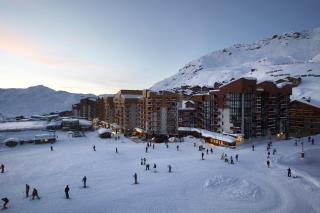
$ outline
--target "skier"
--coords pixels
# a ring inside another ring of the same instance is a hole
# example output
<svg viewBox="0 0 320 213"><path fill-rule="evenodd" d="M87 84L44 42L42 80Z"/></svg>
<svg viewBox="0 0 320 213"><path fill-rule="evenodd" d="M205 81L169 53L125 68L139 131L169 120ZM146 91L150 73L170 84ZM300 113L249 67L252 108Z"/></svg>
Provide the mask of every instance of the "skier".
<svg viewBox="0 0 320 213"><path fill-rule="evenodd" d="M274 148L273 150L273 154L274 156L276 152L276 148Z"/></svg>
<svg viewBox="0 0 320 213"><path fill-rule="evenodd" d="M41 198L38 196L38 192L36 188L34 188L32 194L32 199L33 201L36 196L38 200L39 199Z"/></svg>
<svg viewBox="0 0 320 213"><path fill-rule="evenodd" d="M235 156L237 163L238 161L238 156L240 155L236 154Z"/></svg>
<svg viewBox="0 0 320 213"><path fill-rule="evenodd" d="M1 164L0 169L1 167L1 173L4 173L4 168L5 168L4 164Z"/></svg>
<svg viewBox="0 0 320 213"><path fill-rule="evenodd" d="M194 147L196 147L196 142L194 142Z"/></svg>
<svg viewBox="0 0 320 213"><path fill-rule="evenodd" d="M255 146L253 144L252 146L252 151L256 150L255 149Z"/></svg>
<svg viewBox="0 0 320 213"><path fill-rule="evenodd" d="M270 152L268 152L267 155L268 155L267 158L270 158Z"/></svg>
<svg viewBox="0 0 320 213"><path fill-rule="evenodd" d="M202 155L202 160L204 160L204 153L202 151L201 157Z"/></svg>
<svg viewBox="0 0 320 213"><path fill-rule="evenodd" d="M233 157L231 155L230 159L230 163L233 164L234 164Z"/></svg>
<svg viewBox="0 0 320 213"><path fill-rule="evenodd" d="M146 164L146 171L149 170L150 170L150 164Z"/></svg>
<svg viewBox="0 0 320 213"><path fill-rule="evenodd" d="M2 198L3 203L4 201L3 205L3 209L7 209L8 208L7 204L8 206L9 200L7 197L3 197L5 198Z"/></svg>
<svg viewBox="0 0 320 213"><path fill-rule="evenodd" d="M118 150L116 146L116 153L118 153Z"/></svg>
<svg viewBox="0 0 320 213"><path fill-rule="evenodd" d="M311 140L311 137L309 135L308 137L308 142L312 141Z"/></svg>
<svg viewBox="0 0 320 213"><path fill-rule="evenodd" d="M96 148L94 144L93 149L95 152L96 150Z"/></svg>
<svg viewBox="0 0 320 213"><path fill-rule="evenodd" d="M53 151L53 146L50 146L50 150Z"/></svg>
<svg viewBox="0 0 320 213"><path fill-rule="evenodd" d="M143 163L143 159L141 157L141 165L145 165Z"/></svg>
<svg viewBox="0 0 320 213"><path fill-rule="evenodd" d="M143 158L144 165L146 165L146 158Z"/></svg>
<svg viewBox="0 0 320 213"><path fill-rule="evenodd" d="M155 145L153 143L152 148L155 149Z"/></svg>
<svg viewBox="0 0 320 213"><path fill-rule="evenodd" d="M156 167L157 167L155 163L154 163L153 167L155 173L156 171Z"/></svg>
<svg viewBox="0 0 320 213"><path fill-rule="evenodd" d="M206 152L208 156L209 150L210 149L206 149Z"/></svg>
<svg viewBox="0 0 320 213"><path fill-rule="evenodd" d="M27 197L29 197L29 193L30 187L27 183L26 186L26 190L25 188L26 196Z"/></svg>
<svg viewBox="0 0 320 213"><path fill-rule="evenodd" d="M146 146L145 151L145 153L148 153L148 146Z"/></svg>
<svg viewBox="0 0 320 213"><path fill-rule="evenodd" d="M169 148L169 146L167 142L166 144L166 148Z"/></svg>
<svg viewBox="0 0 320 213"><path fill-rule="evenodd" d="M172 171L172 169L171 165L168 165L169 173L173 172Z"/></svg>
<svg viewBox="0 0 320 213"><path fill-rule="evenodd" d="M314 138L311 139L311 144L314 145Z"/></svg>
<svg viewBox="0 0 320 213"><path fill-rule="evenodd" d="M177 151L179 151L179 145L176 146Z"/></svg>
<svg viewBox="0 0 320 213"><path fill-rule="evenodd" d="M221 160L224 160L224 153L222 153L221 156Z"/></svg>
<svg viewBox="0 0 320 213"><path fill-rule="evenodd" d="M83 187L86 188L87 186L86 185L87 177L85 175L82 180L83 184Z"/></svg>
<svg viewBox="0 0 320 213"><path fill-rule="evenodd" d="M288 177L291 177L291 169L289 168L287 169L288 173Z"/></svg>
<svg viewBox="0 0 320 213"><path fill-rule="evenodd" d="M138 184L137 177L137 173L134 173L133 178L134 176L134 184Z"/></svg>
<svg viewBox="0 0 320 213"><path fill-rule="evenodd" d="M69 193L70 189L68 185L66 185L65 189L65 193L66 199L67 199L71 198L69 197Z"/></svg>
<svg viewBox="0 0 320 213"><path fill-rule="evenodd" d="M210 152L211 150L211 154L213 154L213 149L211 147Z"/></svg>
<svg viewBox="0 0 320 213"><path fill-rule="evenodd" d="M269 169L270 166L270 162L271 161L267 160L267 165Z"/></svg>

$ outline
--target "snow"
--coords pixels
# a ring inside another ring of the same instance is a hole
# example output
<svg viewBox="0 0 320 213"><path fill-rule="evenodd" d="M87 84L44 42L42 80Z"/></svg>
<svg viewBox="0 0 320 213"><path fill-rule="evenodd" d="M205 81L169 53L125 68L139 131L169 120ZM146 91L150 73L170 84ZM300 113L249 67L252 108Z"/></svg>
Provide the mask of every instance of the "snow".
<svg viewBox="0 0 320 213"><path fill-rule="evenodd" d="M213 86L215 82L226 84L235 79L243 77L250 79L256 78L259 82L268 80L273 81L283 79L288 76L293 77L301 77L302 83L297 87L293 89L293 97L299 99L310 96L316 103L320 104L320 88L318 84L320 77L320 28L316 28L304 31L297 37L295 33L287 33L282 35L278 35L277 38L268 38L251 44L237 45L221 50L215 51L192 61L180 69L178 73L157 83L150 88L153 90L171 90L186 85L194 86L198 85L203 86Z"/></svg>
<svg viewBox="0 0 320 213"><path fill-rule="evenodd" d="M112 133L112 130L111 129L103 128L99 128L98 130L98 134L101 135L107 133Z"/></svg>
<svg viewBox="0 0 320 213"><path fill-rule="evenodd" d="M35 129L33 130L40 129L45 129L47 125L48 122L46 121L19 121L15 122L6 122L0 123L0 131L13 131L22 130L26 130Z"/></svg>
<svg viewBox="0 0 320 213"><path fill-rule="evenodd" d="M201 137L206 137L221 140L230 143L235 143L236 141L234 137L229 136L225 135L215 132L209 131L204 129L188 127L178 127L178 131L182 131L195 132L199 133L203 136Z"/></svg>
<svg viewBox="0 0 320 213"><path fill-rule="evenodd" d="M205 160L201 160L201 152L192 145L195 141L198 146L202 144L201 140L191 137L185 137L184 143L177 143L181 147L177 152L175 144L170 144L168 149L162 144L155 144L155 149L145 153L145 143L136 143L122 136L120 140L111 139L105 140L98 138L96 132L86 133L86 137L78 138L69 138L66 132L56 131L59 139L54 145L54 151L50 151L51 144L41 145L25 145L14 148L2 148L0 156L0 163L4 163L6 167L6 172L0 175L0 197L7 196L10 200L8 213L42 212L53 213L76 212L80 213L93 212L126 212L139 213L143 212L158 213L179 212L183 213L242 212L290 212L295 213L308 212L319 212L320 206L319 166L320 134L316 139L316 146L305 142L305 149L306 157L303 161L299 157L300 146L294 146L294 140L286 141L273 141L273 148L277 149L276 155L271 155L271 168L266 167L266 140L252 141L255 146L255 152L251 151L251 143L242 145L234 149L213 146L214 154L205 155ZM41 200L33 200L24 197L24 188L26 183L38 189ZM239 161L232 165L220 160L220 156L223 151L229 156L239 154ZM151 165L157 163L157 172L147 171L140 164L140 160L144 156ZM71 200L64 199L64 188L69 183ZM298 178L288 178L285 173L289 165L294 176L298 174ZM86 175L88 188L83 189L81 179ZM138 176L139 185L134 185L132 176L136 172ZM173 173L167 173L169 164L172 165ZM119 149L119 154L115 154L115 146ZM92 149L92 145L96 146L96 153Z"/></svg>

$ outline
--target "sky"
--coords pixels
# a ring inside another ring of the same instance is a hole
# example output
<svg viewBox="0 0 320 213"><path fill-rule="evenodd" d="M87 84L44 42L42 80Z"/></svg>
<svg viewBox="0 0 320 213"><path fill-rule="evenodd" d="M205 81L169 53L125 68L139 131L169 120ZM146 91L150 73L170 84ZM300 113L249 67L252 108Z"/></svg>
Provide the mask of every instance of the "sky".
<svg viewBox="0 0 320 213"><path fill-rule="evenodd" d="M223 49L237 43L251 43L277 33L282 33L320 27L320 0L179 0L48 0L0 0L0 88L24 88L36 85L44 85L54 89L80 93L107 94L116 92L120 89L145 89L150 87L155 83L174 74L188 62L215 50Z"/></svg>

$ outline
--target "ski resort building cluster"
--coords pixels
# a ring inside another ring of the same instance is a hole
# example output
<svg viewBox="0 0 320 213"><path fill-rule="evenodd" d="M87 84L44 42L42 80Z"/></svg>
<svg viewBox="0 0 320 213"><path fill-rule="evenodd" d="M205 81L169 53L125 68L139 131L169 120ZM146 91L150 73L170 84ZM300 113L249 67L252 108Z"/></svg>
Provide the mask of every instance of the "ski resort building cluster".
<svg viewBox="0 0 320 213"><path fill-rule="evenodd" d="M97 118L107 126L122 132L127 135L137 135L145 137L166 136L178 136L182 133L181 128L192 128L203 131L211 131L213 136L215 133L236 138L237 143L241 141L245 138L275 136L284 139L288 138L289 134L296 135L299 131L301 136L316 134L320 132L319 123L319 107L306 102L292 101L290 104L290 97L292 93L292 85L288 84L284 84L280 86L271 81L257 82L256 78L248 78L244 77L232 81L219 87L219 88L187 96L178 92L166 91L136 90L121 90L114 95L103 96L95 99L90 98L83 100L78 104L73 105L73 110L74 116L81 116L90 119ZM305 131L307 127L303 126L305 120L308 123L308 131ZM215 142L215 144L223 144L223 142ZM300 121L303 117L304 121Z"/></svg>

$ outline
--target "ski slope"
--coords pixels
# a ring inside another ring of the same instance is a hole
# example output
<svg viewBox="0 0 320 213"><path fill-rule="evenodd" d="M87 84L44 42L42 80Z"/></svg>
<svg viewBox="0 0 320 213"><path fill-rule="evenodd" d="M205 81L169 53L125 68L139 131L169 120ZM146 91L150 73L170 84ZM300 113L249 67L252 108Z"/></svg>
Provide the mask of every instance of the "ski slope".
<svg viewBox="0 0 320 213"><path fill-rule="evenodd" d="M0 154L0 163L6 164L6 172L0 175L0 197L6 196L10 199L9 208L5 212L23 213L30 212L66 213L73 212L81 213L104 212L162 213L178 212L182 213L243 212L320 212L320 172L319 168L320 156L320 135L316 139L316 146L304 141L306 157L303 161L299 158L300 146L294 146L294 141L275 141L272 148L278 149L276 155L271 155L271 168L267 168L266 163L267 158L266 141L254 141L233 149L218 147L213 147L214 153L205 154L205 160L201 161L201 154L192 143L203 144L199 139L186 137L184 143L170 143L168 149L162 144L156 144L155 149L149 148L149 152L145 153L145 143L136 143L124 137L119 141L112 139L99 139L96 132L91 132L82 138L69 138L65 132L58 132L59 141L53 145L54 151L50 152L50 145L25 145L10 149L1 147ZM38 189L40 200L33 200L25 198L24 189L26 183ZM239 154L239 161L233 165L223 162L220 158L222 152L231 155ZM150 164L151 171L145 171L145 167L140 165L140 160L144 156ZM69 183L71 200L64 199L64 188ZM288 178L286 168L291 167L293 175L297 175L297 178ZM82 188L81 178L86 175L88 188ZM138 185L133 184L133 175L136 171L138 175ZM152 170L153 162L157 164L157 173ZM173 173L168 173L168 164L172 165ZM255 144L255 151L251 150L251 144ZM180 151L176 150L176 144L180 145ZM117 146L119 154L114 153ZM91 148L96 145L96 152Z"/></svg>

